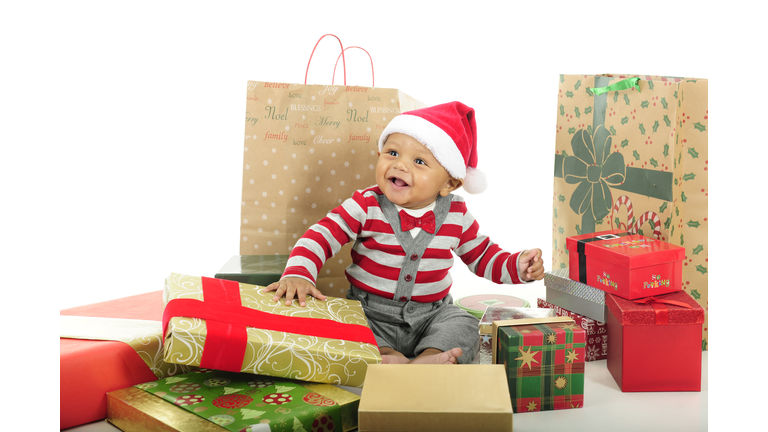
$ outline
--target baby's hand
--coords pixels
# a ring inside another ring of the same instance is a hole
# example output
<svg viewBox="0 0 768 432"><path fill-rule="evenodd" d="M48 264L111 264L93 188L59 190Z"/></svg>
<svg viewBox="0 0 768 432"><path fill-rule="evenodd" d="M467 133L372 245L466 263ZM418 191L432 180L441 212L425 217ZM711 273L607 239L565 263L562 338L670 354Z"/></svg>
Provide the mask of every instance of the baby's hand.
<svg viewBox="0 0 768 432"><path fill-rule="evenodd" d="M542 251L537 248L522 252L518 260L518 273L524 281L541 280L544 276L544 271L543 260L541 259Z"/></svg>
<svg viewBox="0 0 768 432"><path fill-rule="evenodd" d="M312 283L302 278L290 277L286 277L279 281L271 284L264 289L263 292L276 291L272 301L278 301L284 294L286 299L285 305L290 306L294 297L298 299L300 306L306 306L306 295L308 294L319 300L325 300L328 298L320 292Z"/></svg>

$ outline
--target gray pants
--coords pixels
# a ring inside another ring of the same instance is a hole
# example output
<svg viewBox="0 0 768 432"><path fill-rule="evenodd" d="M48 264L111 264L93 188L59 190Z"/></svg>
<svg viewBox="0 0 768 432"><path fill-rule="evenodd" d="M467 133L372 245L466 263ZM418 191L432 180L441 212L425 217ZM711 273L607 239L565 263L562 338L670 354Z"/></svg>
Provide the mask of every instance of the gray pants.
<svg viewBox="0 0 768 432"><path fill-rule="evenodd" d="M427 348L434 348L445 352L459 346L463 351L463 355L458 359L458 363L464 364L472 362L479 350L479 320L454 304L450 294L442 300L430 303L421 303L413 301L402 302L388 299L351 287L345 296L349 299L360 301L379 346L391 348L410 358L417 356Z"/></svg>

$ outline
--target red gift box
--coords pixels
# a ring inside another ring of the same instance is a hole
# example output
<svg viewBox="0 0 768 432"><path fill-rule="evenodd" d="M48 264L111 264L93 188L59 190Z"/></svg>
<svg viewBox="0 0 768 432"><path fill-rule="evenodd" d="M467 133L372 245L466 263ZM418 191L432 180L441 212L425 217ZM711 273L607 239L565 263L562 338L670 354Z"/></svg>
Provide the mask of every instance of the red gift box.
<svg viewBox="0 0 768 432"><path fill-rule="evenodd" d="M64 429L106 418L106 393L157 379L145 362L130 345L122 342L73 339L60 338L60 428ZM163 311L162 291L148 293L59 311L61 315L151 320L161 321Z"/></svg>
<svg viewBox="0 0 768 432"><path fill-rule="evenodd" d="M562 308L556 305L549 303L543 299L537 298L537 307L542 308L553 309L556 316L564 316L572 318L578 326L584 329L586 333L585 361L591 361L607 359L608 331L606 324L592 319Z"/></svg>
<svg viewBox="0 0 768 432"><path fill-rule="evenodd" d="M685 255L685 248L639 235L631 234L621 230L610 230L566 238L569 255L569 277L574 280L630 300L669 293L681 290L682 270L682 261Z"/></svg>
<svg viewBox="0 0 768 432"><path fill-rule="evenodd" d="M606 304L609 311L607 319L608 332L611 336L611 342L608 346L607 368L623 392L656 391L701 391L701 342L704 310L683 290L671 294L632 301L612 295L606 295Z"/></svg>

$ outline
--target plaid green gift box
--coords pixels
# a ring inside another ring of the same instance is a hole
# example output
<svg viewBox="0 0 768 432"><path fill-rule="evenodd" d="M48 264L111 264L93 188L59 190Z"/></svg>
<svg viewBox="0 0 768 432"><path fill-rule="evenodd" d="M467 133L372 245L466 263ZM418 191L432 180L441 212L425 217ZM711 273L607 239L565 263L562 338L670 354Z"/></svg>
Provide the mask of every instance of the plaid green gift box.
<svg viewBox="0 0 768 432"><path fill-rule="evenodd" d="M494 363L506 365L511 399L515 413L576 408L582 407L584 399L584 381L586 332L569 317L552 317L497 321L493 322L494 330Z"/></svg>

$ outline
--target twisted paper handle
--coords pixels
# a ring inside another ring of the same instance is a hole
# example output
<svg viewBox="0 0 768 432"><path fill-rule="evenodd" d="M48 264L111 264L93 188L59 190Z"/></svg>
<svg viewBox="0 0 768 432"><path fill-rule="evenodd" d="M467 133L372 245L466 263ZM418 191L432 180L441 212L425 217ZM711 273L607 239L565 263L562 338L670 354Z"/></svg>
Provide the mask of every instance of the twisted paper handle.
<svg viewBox="0 0 768 432"><path fill-rule="evenodd" d="M307 66L305 74L305 79L304 83L306 86L307 81L309 66L315 51L318 45L323 38L327 36L332 36L337 39L340 45L341 49L341 55L343 64L344 74L344 84L346 87L346 65L344 53L345 50L340 40L336 35L330 34L322 35L315 45L310 56ZM335 70L334 73L335 75Z"/></svg>
<svg viewBox="0 0 768 432"><path fill-rule="evenodd" d="M343 49L345 51L352 48L356 48L364 51L368 56L370 60L371 66L372 79L372 83L371 87L375 87L374 74L374 68L372 58L369 52L368 51L361 47L355 46L351 46ZM334 68L332 80L332 85L333 85L335 78L335 73L339 58L341 58L343 54L343 51L337 58Z"/></svg>

